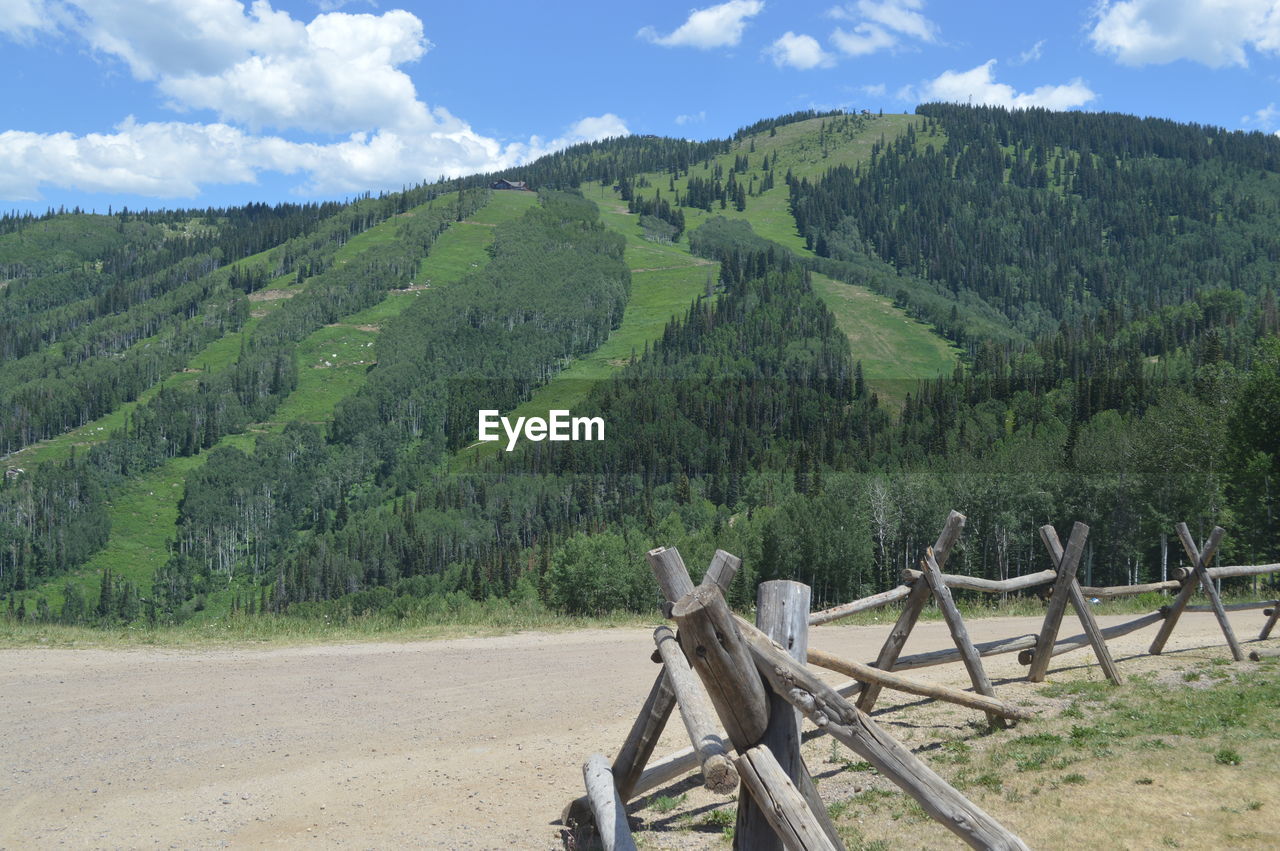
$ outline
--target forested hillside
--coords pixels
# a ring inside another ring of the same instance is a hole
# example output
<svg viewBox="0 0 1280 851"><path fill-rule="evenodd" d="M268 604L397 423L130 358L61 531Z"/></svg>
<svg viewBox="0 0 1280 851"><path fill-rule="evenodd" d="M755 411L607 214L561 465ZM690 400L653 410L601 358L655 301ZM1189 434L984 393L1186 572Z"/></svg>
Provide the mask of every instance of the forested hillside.
<svg viewBox="0 0 1280 851"><path fill-rule="evenodd" d="M437 238L488 203L491 174L347 205L166 214L58 215L0 226L0 323L13 330L0 353L0 438L9 452L123 411L118 427L61 460L16 454L0 494L0 586L19 616L94 622L184 618L225 611L346 617L379 610L431 618L471 599L511 596L575 614L650 607L645 550L677 544L695 571L719 547L744 555L733 602L749 605L757 578L796 577L812 585L819 606L889 587L952 507L970 517L953 569L998 578L1044 568L1036 527L1082 519L1093 528L1083 567L1090 585L1159 578L1178 558L1167 546L1174 522L1228 528L1223 559L1280 561L1280 337L1280 139L1129 116L929 105L909 117L800 113L760 122L727 139L699 143L645 136L580 145L501 175L538 188L526 207L496 222L486 251L452 282L383 312L371 331L369 365L313 418L286 423L274 413L298 388L298 352L329 324L354 321L394 289L422 283ZM56 597L47 588L110 540L105 494L175 458L199 458L183 475L166 562L149 582L102 573L97 607L79 590ZM475 450L477 409L530 410L559 400L608 424L604 443L525 442L512 452ZM199 375L182 373L194 355L220 339L238 352ZM674 310L671 292L631 277L670 273L692 289ZM346 241L377 226L380 236L343 255ZM267 305L250 293L279 290L290 294ZM568 390L561 376L590 376Z"/></svg>

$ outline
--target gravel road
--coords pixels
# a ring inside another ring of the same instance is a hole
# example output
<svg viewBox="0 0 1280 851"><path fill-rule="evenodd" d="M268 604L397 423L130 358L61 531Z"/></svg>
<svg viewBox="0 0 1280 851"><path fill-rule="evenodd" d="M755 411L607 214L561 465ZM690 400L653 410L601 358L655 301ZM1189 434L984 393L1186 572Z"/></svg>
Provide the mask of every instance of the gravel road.
<svg viewBox="0 0 1280 851"><path fill-rule="evenodd" d="M567 800L581 793L581 763L592 750L612 754L629 727L656 673L649 630L611 629L424 642L232 649L168 650L0 649L0 847L196 847L252 845L535 849L561 847L556 819ZM813 631L812 645L854 658L872 659L890 628L825 626ZM1186 614L1167 651L1223 643L1211 614ZM975 642L1037 631L1038 617L971 620ZM931 621L916 628L908 653L950 646L944 625ZM1115 655L1142 652L1154 632L1152 627L1112 643ZM961 665L915 671L913 676L964 685ZM1231 616L1241 638L1253 638L1263 619L1257 611ZM1008 656L988 660L993 679L1025 671ZM681 748L682 724L670 723L658 753ZM1084 650L1063 658L1069 666L1092 658ZM1069 613L1061 635L1079 632ZM1103 626L1128 619L1106 616Z"/></svg>

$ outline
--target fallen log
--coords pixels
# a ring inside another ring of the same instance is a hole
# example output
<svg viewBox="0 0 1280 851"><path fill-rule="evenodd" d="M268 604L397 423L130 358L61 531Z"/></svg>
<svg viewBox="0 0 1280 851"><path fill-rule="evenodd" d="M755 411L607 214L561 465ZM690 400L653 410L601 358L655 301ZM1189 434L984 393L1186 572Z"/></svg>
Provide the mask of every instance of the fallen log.
<svg viewBox="0 0 1280 851"><path fill-rule="evenodd" d="M622 799L618 794L609 762L603 755L593 754L583 766L584 781L598 835L606 851L636 851L636 846L631 835Z"/></svg>
<svg viewBox="0 0 1280 851"><path fill-rule="evenodd" d="M810 664L838 672L865 682L873 682L885 688L953 703L1015 720L1024 720L1034 717L1034 713L1014 706L1003 701L975 693L905 678L869 665L848 660L823 651L810 648L807 659Z"/></svg>
<svg viewBox="0 0 1280 851"><path fill-rule="evenodd" d="M754 805L753 810L759 814L788 851L835 851L840 847L832 842L804 797L769 749L763 745L748 750L737 759L738 771ZM754 849L761 846L757 834L753 834L750 843L742 846ZM746 802L740 800L740 808Z"/></svg>
<svg viewBox="0 0 1280 851"><path fill-rule="evenodd" d="M1260 661L1264 659L1276 658L1280 658L1280 650L1254 650L1250 652L1249 657L1252 661Z"/></svg>
<svg viewBox="0 0 1280 851"><path fill-rule="evenodd" d="M855 614L884 606L902 599L908 596L911 589L905 585L901 585L887 591L824 610L809 614L808 623L813 626L829 623Z"/></svg>
<svg viewBox="0 0 1280 851"><path fill-rule="evenodd" d="M943 580L947 587L990 593L1005 593L1024 590L1053 582L1057 574L1052 569L1003 580L992 580L956 574L943 574ZM923 578L923 572L912 569L904 569L901 574L902 582L910 584Z"/></svg>
<svg viewBox="0 0 1280 851"><path fill-rule="evenodd" d="M747 622L737 619L741 636L754 658L756 666L775 692L802 711L814 724L848 746L916 800L927 813L973 847L987 849L1027 849L1026 844L936 774L907 748L886 733L864 713L852 705Z"/></svg>

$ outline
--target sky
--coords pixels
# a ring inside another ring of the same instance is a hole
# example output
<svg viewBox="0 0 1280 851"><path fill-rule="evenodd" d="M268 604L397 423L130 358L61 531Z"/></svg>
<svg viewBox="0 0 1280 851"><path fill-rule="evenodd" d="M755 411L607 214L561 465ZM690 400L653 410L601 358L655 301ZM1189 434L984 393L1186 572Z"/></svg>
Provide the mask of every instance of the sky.
<svg viewBox="0 0 1280 851"><path fill-rule="evenodd" d="M0 193L0 211L43 211L51 207L199 207L337 199L519 164L576 142L634 133L705 139L724 136L759 119L808 108L911 112L918 103L935 100L1119 112L1265 132L1280 131L1280 0L1092 0L1044 2L925 0L730 0L723 2L588 3L577 0L437 2L334 0L0 0Z"/></svg>

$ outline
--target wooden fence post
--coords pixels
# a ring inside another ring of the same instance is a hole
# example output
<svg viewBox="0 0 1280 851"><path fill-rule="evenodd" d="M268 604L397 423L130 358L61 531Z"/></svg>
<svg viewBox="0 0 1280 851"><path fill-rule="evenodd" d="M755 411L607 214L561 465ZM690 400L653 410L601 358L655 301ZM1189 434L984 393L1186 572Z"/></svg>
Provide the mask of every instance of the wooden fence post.
<svg viewBox="0 0 1280 851"><path fill-rule="evenodd" d="M800 752L801 734L799 712L782 698L769 691L769 721L759 745L768 749L779 767L809 805L813 817L833 846L841 846L838 831L831 822ZM785 580L763 582L757 589L756 626L781 646L794 658L804 663L808 651L808 619L811 596L811 589L802 583ZM734 846L767 851L783 848L786 843L771 813L750 794L739 794ZM748 778L743 777L743 792L750 786ZM741 775L742 761L740 756L738 763Z"/></svg>
<svg viewBox="0 0 1280 851"><path fill-rule="evenodd" d="M968 633L962 617L943 578L933 550L929 547L926 551L923 566L925 577L942 612L947 625L971 679L975 691L992 698L996 697L995 691L984 668L981 658ZM1005 727L1005 720L999 715L988 711L987 716L990 725L998 727Z"/></svg>
<svg viewBox="0 0 1280 851"><path fill-rule="evenodd" d="M1199 551L1185 522L1177 524L1177 532L1181 542L1189 558L1195 566L1194 571L1196 578L1209 598L1211 606L1235 661L1243 661L1244 654L1231 626L1223 606L1217 586L1207 571L1210 558L1203 556ZM1214 533L1222 532L1221 527L1215 527Z"/></svg>
<svg viewBox="0 0 1280 851"><path fill-rule="evenodd" d="M1276 601L1272 608L1263 612L1269 617L1261 631L1258 640L1266 640L1270 635L1272 630L1280 617L1280 601Z"/></svg>
<svg viewBox="0 0 1280 851"><path fill-rule="evenodd" d="M752 851L774 847L795 851L835 851L844 847L837 839L833 841L816 817L826 809L815 810L806 800L770 749L762 745L750 749L737 758L738 770L743 779L743 787L748 793L739 796L739 814L747 802L752 802L752 810L764 824L740 844L739 833L735 830L735 848L744 848ZM763 841L767 836L776 839L776 845ZM739 828L743 825L740 817Z"/></svg>
<svg viewBox="0 0 1280 851"><path fill-rule="evenodd" d="M1083 523L1075 522L1064 552L1057 564L1058 575L1052 590L1028 675L1030 682L1043 682L1052 659L1054 647L1079 563L1090 528ZM1042 527L1042 536L1047 532Z"/></svg>
<svg viewBox="0 0 1280 851"><path fill-rule="evenodd" d="M930 596L930 585L926 580L914 584L894 627L881 649L874 664L878 668L891 672ZM945 566L951 550L959 538L966 518L957 511L951 510L934 547L935 559L940 567ZM859 696L857 703L858 708L865 712L871 712L881 692L879 684L868 683Z"/></svg>
<svg viewBox="0 0 1280 851"><path fill-rule="evenodd" d="M1199 574L1215 555L1225 531L1220 527L1215 526L1206 545L1202 551L1197 551L1188 533L1184 548L1191 543L1188 553L1195 566L1193 573L1185 579L1182 589L1168 609L1165 619L1147 652L1153 655L1160 655L1196 588ZM1181 523L1178 527L1180 537L1187 524Z"/></svg>
<svg viewBox="0 0 1280 851"><path fill-rule="evenodd" d="M623 801L615 786L614 778L607 760L603 755L593 754L583 766L584 781L598 835L606 851L637 851L631 835Z"/></svg>
<svg viewBox="0 0 1280 851"><path fill-rule="evenodd" d="M671 629L661 625L654 631L654 639L663 660L668 682L674 690L681 714L692 745L698 754L705 785L714 792L728 793L738 786L738 778L727 752L705 692L695 676Z"/></svg>
<svg viewBox="0 0 1280 851"><path fill-rule="evenodd" d="M1122 683L1123 679L1102 636L1096 620L1079 584L1077 576L1072 576L1068 590L1069 600L1076 611L1084 631L1105 674L1112 683L1118 685ZM1064 555L1064 550L1054 526L1045 524L1040 530L1042 540L1049 551L1050 557L1055 569L1060 571Z"/></svg>
<svg viewBox="0 0 1280 851"><path fill-rule="evenodd" d="M742 637L749 647L758 669L776 693L782 695L819 727L872 763L878 770L910 795L935 819L973 847L987 849L1027 849L1023 842L940 777L903 745L884 732L877 724L777 646L765 635L746 622L739 620Z"/></svg>

